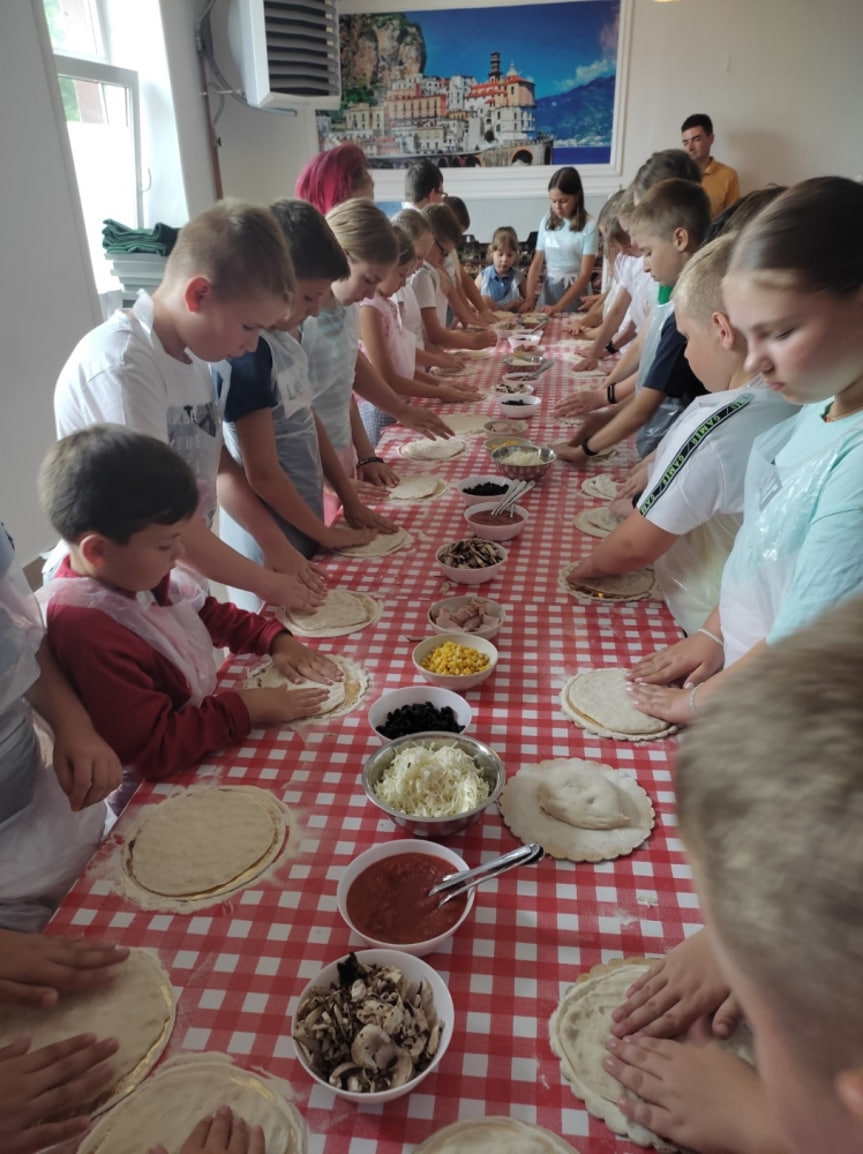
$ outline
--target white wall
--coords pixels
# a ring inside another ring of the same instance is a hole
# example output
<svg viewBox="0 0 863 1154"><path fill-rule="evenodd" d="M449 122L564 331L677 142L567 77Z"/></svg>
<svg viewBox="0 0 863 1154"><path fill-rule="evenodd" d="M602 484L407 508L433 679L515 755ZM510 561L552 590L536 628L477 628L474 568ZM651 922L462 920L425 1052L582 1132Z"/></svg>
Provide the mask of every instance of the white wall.
<svg viewBox="0 0 863 1154"><path fill-rule="evenodd" d="M39 34L42 13L38 5L18 0L0 7L0 137L3 143L3 164L0 170L0 349L0 516L13 536L22 564L32 561L38 551L53 542L53 533L40 513L34 487L39 462L53 439L52 394L59 369L80 335L101 320L74 182L74 176L62 112L58 115L53 98L59 98L52 62L45 60Z"/></svg>
<svg viewBox="0 0 863 1154"><path fill-rule="evenodd" d="M863 86L859 57L863 36L863 2L856 0L724 0L680 0L676 3L632 0L630 58L621 177L609 180L607 191L629 181L650 151L679 144L679 125L688 113L701 110L713 115L717 136L715 154L740 170L744 190L769 182L790 183L817 173L863 174L863 135L860 128ZM304 111L295 120L244 108L229 98L217 128L222 142L220 155L226 193L263 201L291 192L297 174L314 149L313 117ZM447 173L447 188L464 196L475 219L475 232L484 240L503 219L516 225L522 233L535 226L545 207L544 177L536 173L531 190L503 196L507 204L477 188L475 170ZM225 0L218 0L214 14L217 58L233 80L235 76L224 31ZM378 177L380 199L391 199L390 181ZM439 7L452 7L457 0L441 0ZM497 8L496 19L504 19L505 9Z"/></svg>

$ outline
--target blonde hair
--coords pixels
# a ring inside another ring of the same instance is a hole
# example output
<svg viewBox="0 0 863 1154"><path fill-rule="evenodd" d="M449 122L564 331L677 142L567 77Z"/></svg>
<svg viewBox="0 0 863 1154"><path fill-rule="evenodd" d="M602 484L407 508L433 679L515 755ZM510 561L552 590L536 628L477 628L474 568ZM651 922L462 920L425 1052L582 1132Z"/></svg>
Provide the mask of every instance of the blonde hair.
<svg viewBox="0 0 863 1154"><path fill-rule="evenodd" d="M431 234L431 226L419 210L412 208L407 208L399 211L392 219L392 223L407 229L415 242L427 235Z"/></svg>
<svg viewBox="0 0 863 1154"><path fill-rule="evenodd" d="M673 297L676 313L682 313L703 329L709 327L713 312L725 312L722 283L730 264L734 241L733 236L720 236L695 253L685 266L674 288Z"/></svg>
<svg viewBox="0 0 863 1154"><path fill-rule="evenodd" d="M400 267L408 263L416 261L416 253L414 245L414 239L409 229L398 223L394 223L393 228L398 247L397 265Z"/></svg>
<svg viewBox="0 0 863 1154"><path fill-rule="evenodd" d="M821 1082L863 1062L863 1003L859 994L863 963L863 711L860 706L860 685L863 674L863 598L858 597L773 646L721 687L681 743L677 774L677 804L681 830L705 894L708 915L725 949L753 985L800 1064Z"/></svg>
<svg viewBox="0 0 863 1154"><path fill-rule="evenodd" d="M398 257L398 245L393 228L386 216L372 201L355 198L346 201L331 209L326 219L349 260L355 262L364 262L381 265L394 265Z"/></svg>
<svg viewBox="0 0 863 1154"><path fill-rule="evenodd" d="M487 251L487 259L491 263L494 253L500 251L508 251L518 256L520 252L520 248L516 230L510 226L501 226L495 230Z"/></svg>
<svg viewBox="0 0 863 1154"><path fill-rule="evenodd" d="M187 281L194 277L204 277L220 299L232 302L268 297L289 301L296 288L296 280L286 240L278 221L268 209L234 200L222 200L196 217L181 229L176 244L167 261L164 280L170 282Z"/></svg>

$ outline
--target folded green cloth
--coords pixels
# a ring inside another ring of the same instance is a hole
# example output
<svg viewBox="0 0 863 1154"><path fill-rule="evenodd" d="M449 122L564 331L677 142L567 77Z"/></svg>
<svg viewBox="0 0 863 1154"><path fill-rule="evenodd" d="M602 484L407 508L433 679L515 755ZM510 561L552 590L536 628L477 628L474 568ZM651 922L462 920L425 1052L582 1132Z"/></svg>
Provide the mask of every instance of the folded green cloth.
<svg viewBox="0 0 863 1154"><path fill-rule="evenodd" d="M179 230L163 223L158 223L151 229L143 229L137 230L111 219L103 220L103 248L107 254L145 253L166 256L171 252L176 242Z"/></svg>

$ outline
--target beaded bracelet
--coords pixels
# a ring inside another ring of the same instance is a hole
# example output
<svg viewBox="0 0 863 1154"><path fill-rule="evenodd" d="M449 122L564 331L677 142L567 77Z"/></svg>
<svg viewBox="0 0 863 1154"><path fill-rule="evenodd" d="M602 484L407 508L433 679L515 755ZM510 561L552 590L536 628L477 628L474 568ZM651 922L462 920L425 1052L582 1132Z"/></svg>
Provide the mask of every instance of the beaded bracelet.
<svg viewBox="0 0 863 1154"><path fill-rule="evenodd" d="M371 464L384 464L385 462L383 458L374 454L373 456L368 457L358 460L356 464L356 469Z"/></svg>
<svg viewBox="0 0 863 1154"><path fill-rule="evenodd" d="M698 716L700 711L697 708L695 700L697 692L701 685L696 685L691 690L689 696L689 705L690 711L693 716Z"/></svg>

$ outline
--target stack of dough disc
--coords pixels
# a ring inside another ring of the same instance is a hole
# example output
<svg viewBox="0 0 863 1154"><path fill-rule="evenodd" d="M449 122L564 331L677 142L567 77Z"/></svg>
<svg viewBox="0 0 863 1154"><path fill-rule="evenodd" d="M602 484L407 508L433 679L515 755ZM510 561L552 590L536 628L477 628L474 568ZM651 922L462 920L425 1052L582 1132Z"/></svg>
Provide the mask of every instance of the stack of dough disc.
<svg viewBox="0 0 863 1154"><path fill-rule="evenodd" d="M541 1127L504 1116L488 1116L456 1122L435 1133L416 1149L415 1154L578 1154L577 1150L557 1135Z"/></svg>
<svg viewBox="0 0 863 1154"><path fill-rule="evenodd" d="M582 509L575 517L573 523L581 532L594 537L604 538L622 523L622 519L613 514L607 506L599 506Z"/></svg>
<svg viewBox="0 0 863 1154"><path fill-rule="evenodd" d="M460 349L457 354L460 359L465 359L471 361L485 360L490 359L493 354L491 348L485 348L481 349Z"/></svg>
<svg viewBox="0 0 863 1154"><path fill-rule="evenodd" d="M570 1082L574 1095L583 1100L588 1111L603 1121L613 1131L644 1147L652 1146L665 1154L674 1154L679 1148L646 1128L626 1118L616 1103L624 1092L636 1097L604 1070L603 1061L608 1055L605 1043L611 1035L613 1011L625 1001L628 987L643 974L651 963L645 958L618 959L596 967L579 978L564 994L550 1021L550 1038L552 1050L560 1059L562 1075ZM722 1044L753 1065L751 1036L746 1027L740 1027L729 1041Z"/></svg>
<svg viewBox="0 0 863 1154"><path fill-rule="evenodd" d="M392 501L413 502L431 500L441 495L447 491L448 485L444 479L436 477L433 473L416 473L403 475L397 485L388 490L388 499Z"/></svg>
<svg viewBox="0 0 863 1154"><path fill-rule="evenodd" d="M123 864L129 895L146 908L187 909L200 904L210 904L256 879L280 855L286 836L286 810L269 794L255 787L193 787L145 809L126 839Z"/></svg>
<svg viewBox="0 0 863 1154"><path fill-rule="evenodd" d="M623 602L643 599L651 595L655 588L655 575L651 569L634 570L628 573L578 579L567 578L567 574L571 566L567 566L560 574L560 586L562 590L581 600L593 601Z"/></svg>
<svg viewBox="0 0 863 1154"><path fill-rule="evenodd" d="M585 478L581 485L582 492L589 496L611 501L616 498L619 486L617 481L608 474L598 474Z"/></svg>
<svg viewBox="0 0 863 1154"><path fill-rule="evenodd" d="M625 671L616 667L581 672L567 682L560 694L560 702L564 714L577 725L601 736L636 742L661 739L675 732L675 727L666 721L648 716L636 708L627 692Z"/></svg>
<svg viewBox="0 0 863 1154"><path fill-rule="evenodd" d="M466 442L457 437L433 440L426 438L408 442L402 445L400 451L402 456L416 460L444 460L453 458L464 452L466 448Z"/></svg>
<svg viewBox="0 0 863 1154"><path fill-rule="evenodd" d="M128 1154L161 1145L171 1154L178 1153L199 1121L225 1104L251 1125L260 1125L263 1129L267 1154L304 1154L307 1145L305 1123L287 1099L286 1090L277 1081L234 1066L227 1055L207 1054L206 1056L180 1057L170 1062L95 1126L78 1148L78 1154Z"/></svg>
<svg viewBox="0 0 863 1154"><path fill-rule="evenodd" d="M31 1052L81 1033L94 1033L100 1038L116 1037L120 1049L109 1059L115 1081L107 1088L101 1086L88 1100L75 1103L79 1113L98 1113L108 1108L132 1090L155 1064L167 1044L174 1024L175 1006L173 991L168 976L155 956L143 950L133 949L125 961L117 964L114 979L110 984L79 992L61 992L57 1004L49 1010L17 1006L5 1007L0 1014L0 1047L7 1046L18 1034L30 1035Z"/></svg>
<svg viewBox="0 0 863 1154"><path fill-rule="evenodd" d="M654 825L654 812L650 798L634 779L607 765L576 759L555 759L524 767L508 781L498 801L504 821L525 844L538 842L550 856L577 862L609 860L630 853L645 841Z"/></svg>
<svg viewBox="0 0 863 1154"><path fill-rule="evenodd" d="M346 557L371 558L386 556L412 544L413 538L407 530L400 528L394 533L379 532L369 543L340 549L336 551Z"/></svg>
<svg viewBox="0 0 863 1154"><path fill-rule="evenodd" d="M356 632L377 621L381 614L381 605L369 595L341 588L330 588L323 604L311 612L293 609L283 609L276 612L276 617L294 633L311 637L334 637Z"/></svg>
<svg viewBox="0 0 863 1154"><path fill-rule="evenodd" d="M343 680L327 685L307 678L293 683L268 660L249 675L246 682L246 688L326 689L329 693L315 713L296 720L300 722L321 718L329 719L342 716L352 711L364 697L368 689L368 676L362 668L350 659L338 654L328 654L328 659L342 670Z"/></svg>

